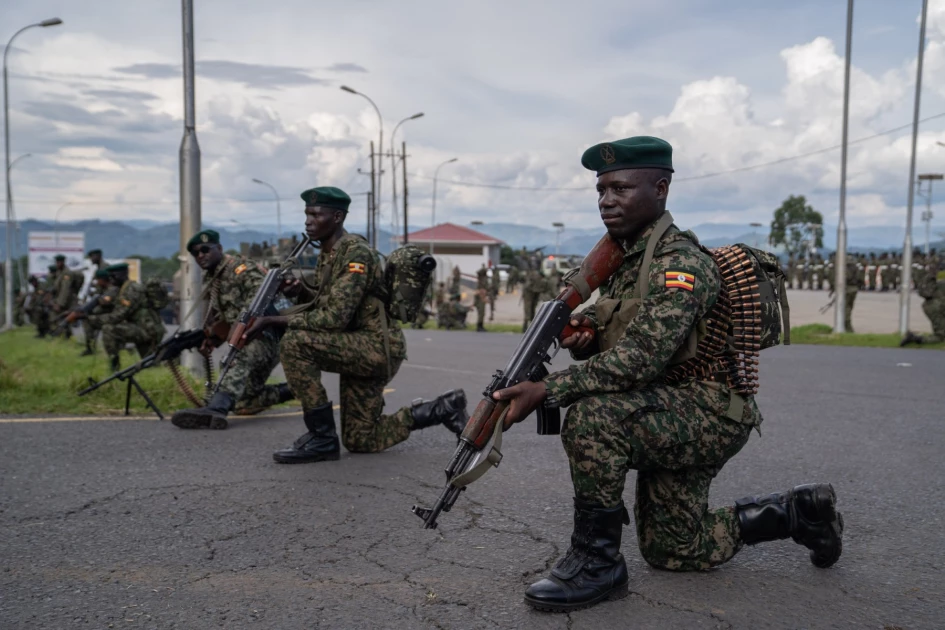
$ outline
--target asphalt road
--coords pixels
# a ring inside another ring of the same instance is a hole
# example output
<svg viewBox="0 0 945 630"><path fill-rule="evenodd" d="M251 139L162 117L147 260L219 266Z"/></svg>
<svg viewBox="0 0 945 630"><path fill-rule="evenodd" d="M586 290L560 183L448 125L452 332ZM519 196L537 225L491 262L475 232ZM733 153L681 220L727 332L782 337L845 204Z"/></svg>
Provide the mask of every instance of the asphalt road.
<svg viewBox="0 0 945 630"><path fill-rule="evenodd" d="M935 351L797 347L767 350L762 357L762 430L716 479L711 503L725 505L746 494L780 491L803 482L832 481L847 524L844 555L834 569L818 570L808 562L806 550L787 540L745 549L728 564L705 574L676 574L653 570L639 557L632 526L624 530L624 550L631 577L631 597L567 615L536 613L522 603L522 590L546 571L568 545L571 495L565 457L557 438L536 436L531 419L507 435L502 465L468 490L434 532L423 530L409 506L434 500L455 441L443 428L431 428L380 455L344 455L339 462L297 466L277 466L269 454L304 431L298 415L237 420L224 432L186 432L154 420L0 421L0 628L511 628L945 628L945 509L945 355ZM410 358L391 385L387 410L456 386L466 388L472 407L492 370L501 367L518 336L408 330Z"/></svg>

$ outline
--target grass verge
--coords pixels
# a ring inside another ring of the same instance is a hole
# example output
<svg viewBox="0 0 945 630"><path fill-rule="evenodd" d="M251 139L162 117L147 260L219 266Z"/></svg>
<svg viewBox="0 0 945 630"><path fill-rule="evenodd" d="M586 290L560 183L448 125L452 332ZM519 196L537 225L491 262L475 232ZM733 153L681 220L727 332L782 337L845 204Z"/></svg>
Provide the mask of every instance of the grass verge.
<svg viewBox="0 0 945 630"><path fill-rule="evenodd" d="M112 374L107 358L100 349L95 356L79 357L83 347L74 341L59 339L35 339L35 328L25 327L0 334L0 414L19 414L122 415L124 411L126 382L115 381L80 398L76 393L87 386L89 377L98 381ZM162 365L139 372L136 379L164 414L169 414L175 410L193 406L180 392L169 370ZM140 395L134 390L131 401L131 413L144 415L151 414ZM122 368L128 367L138 360L137 353L123 351L121 355ZM191 378L198 395L204 388Z"/></svg>
<svg viewBox="0 0 945 630"><path fill-rule="evenodd" d="M836 334L830 326L823 324L811 324L791 329L791 343L799 345L819 345L898 348L901 338L898 333L882 334L871 334L849 333ZM910 345L909 348L936 349L945 349L945 343L925 345Z"/></svg>

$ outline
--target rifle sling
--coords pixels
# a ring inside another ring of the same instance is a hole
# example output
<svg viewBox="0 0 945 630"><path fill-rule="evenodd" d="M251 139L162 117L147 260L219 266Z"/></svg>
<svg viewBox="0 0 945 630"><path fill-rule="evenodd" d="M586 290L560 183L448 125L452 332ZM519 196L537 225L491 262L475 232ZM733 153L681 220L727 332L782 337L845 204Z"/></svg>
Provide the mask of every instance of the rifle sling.
<svg viewBox="0 0 945 630"><path fill-rule="evenodd" d="M473 467L450 480L450 484L457 488L463 488L476 481L480 478L490 469L498 466L502 459L501 447L502 443L502 436L505 419L510 408L507 406L498 419L493 435L493 444L488 454Z"/></svg>

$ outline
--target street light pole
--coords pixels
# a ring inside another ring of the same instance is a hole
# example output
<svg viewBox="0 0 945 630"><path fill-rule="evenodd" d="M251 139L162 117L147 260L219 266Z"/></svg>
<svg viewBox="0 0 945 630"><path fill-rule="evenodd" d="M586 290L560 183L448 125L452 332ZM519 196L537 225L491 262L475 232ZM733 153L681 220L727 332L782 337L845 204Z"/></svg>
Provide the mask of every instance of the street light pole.
<svg viewBox="0 0 945 630"><path fill-rule="evenodd" d="M928 0L923 0L920 28L914 112L908 199L904 243L903 248L902 277L900 293L900 318L899 325L901 337L905 337L908 332L912 276L912 224L916 175L916 150L920 112L922 77L928 4Z"/></svg>
<svg viewBox="0 0 945 630"><path fill-rule="evenodd" d="M367 100L373 107L378 117L379 123L378 157L375 193L373 196L373 209L374 219L372 222L375 227L371 235L372 241L372 246L376 248L376 227L377 221L376 217L379 213L381 202L381 187L382 179L381 158L383 151L383 119L380 110L371 98L366 95L351 88L343 85L341 89L346 92L361 96Z"/></svg>
<svg viewBox="0 0 945 630"><path fill-rule="evenodd" d="M6 45L3 56L4 126L5 170L6 200L6 223L5 282L4 290L5 296L5 311L4 330L13 329L13 291L12 256L14 233L13 209L11 189L10 171L12 167L10 160L9 96L7 59L14 40L21 33L33 27L47 27L61 24L62 20L58 18L52 18L25 26L15 32Z"/></svg>
<svg viewBox="0 0 945 630"><path fill-rule="evenodd" d="M281 220L281 213L280 198L276 189L270 184L264 181L254 178L251 180L258 184L263 185L271 189L276 201L277 217L277 246L282 237Z"/></svg>
<svg viewBox="0 0 945 630"><path fill-rule="evenodd" d="M7 224L14 226L14 236L12 249L13 253L13 264L16 264L18 270L20 283L20 287L26 287L27 280L23 265L19 264L19 258L18 247L20 231L20 227L16 217L15 206L13 199L12 185L10 191L10 219ZM9 171L21 160L32 156L29 152L18 157L9 165Z"/></svg>
<svg viewBox="0 0 945 630"><path fill-rule="evenodd" d="M395 145L395 138L397 131L401 125L405 122L423 117L424 113L420 112L398 122L391 134L390 141L391 150L390 154L391 160L392 184L392 199L393 203L392 210L392 238L396 237L396 229L393 229L398 214L397 195L397 183L395 153L394 149Z"/></svg>
<svg viewBox="0 0 945 630"><path fill-rule="evenodd" d="M435 168L435 173L433 181L432 208L431 219L431 229L430 252L431 257L434 253L435 241L435 212L438 174L440 169L447 164L455 162L459 159L457 157L443 162Z"/></svg>
<svg viewBox="0 0 945 630"><path fill-rule="evenodd" d="M927 202L927 210L921 215L921 219L926 225L925 254L927 257L930 252L930 225L933 215L931 210L932 200L932 182L945 179L945 174L928 173L918 175L917 187L919 187L919 194L925 197ZM921 194L921 183L924 181L928 182L928 189L926 194Z"/></svg>
<svg viewBox="0 0 945 630"><path fill-rule="evenodd" d="M558 257L559 253L559 238L564 229L564 224L560 222L553 222L552 226L556 228L555 256Z"/></svg>
<svg viewBox="0 0 945 630"><path fill-rule="evenodd" d="M842 125L842 141L840 194L836 252L835 259L835 276L833 285L835 298L834 333L841 333L846 332L845 323L845 309L846 263L847 239L848 233L846 221L846 190L847 172L849 104L854 0L848 0L845 63L843 112Z"/></svg>

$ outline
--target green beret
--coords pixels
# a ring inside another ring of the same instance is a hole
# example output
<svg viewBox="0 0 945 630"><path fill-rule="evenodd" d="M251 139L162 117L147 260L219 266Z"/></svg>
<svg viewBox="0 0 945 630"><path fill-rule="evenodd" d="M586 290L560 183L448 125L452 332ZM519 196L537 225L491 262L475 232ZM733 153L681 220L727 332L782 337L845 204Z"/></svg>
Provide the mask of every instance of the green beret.
<svg viewBox="0 0 945 630"><path fill-rule="evenodd" d="M108 278L109 274L107 270L103 269L97 269L94 274L94 278L99 279L104 278Z"/></svg>
<svg viewBox="0 0 945 630"><path fill-rule="evenodd" d="M305 191L300 195L307 207L312 206L319 206L337 209L347 212L351 201L350 196L342 190L336 187L327 186L329 187L317 187Z"/></svg>
<svg viewBox="0 0 945 630"><path fill-rule="evenodd" d="M87 256L90 257L97 254L102 256L102 250L100 249L94 249L87 252Z"/></svg>
<svg viewBox="0 0 945 630"><path fill-rule="evenodd" d="M110 274L120 272L127 271L129 266L127 262L121 262L107 266L104 270L105 273Z"/></svg>
<svg viewBox="0 0 945 630"><path fill-rule="evenodd" d="M54 265L49 265L47 269L51 272L57 271L57 267Z"/></svg>
<svg viewBox="0 0 945 630"><path fill-rule="evenodd" d="M667 142L658 138L647 136L638 136L596 145L585 151L581 160L583 167L596 172L598 176L604 173L617 170L654 168L667 170L673 173L672 160L672 146Z"/></svg>
<svg viewBox="0 0 945 630"><path fill-rule="evenodd" d="M66 256L61 254L58 254L54 257L56 261L64 261L66 260Z"/></svg>
<svg viewBox="0 0 945 630"><path fill-rule="evenodd" d="M188 242L186 247L189 252L193 247L202 244L219 244L219 233L213 230L206 229L208 230L203 230L195 234Z"/></svg>

